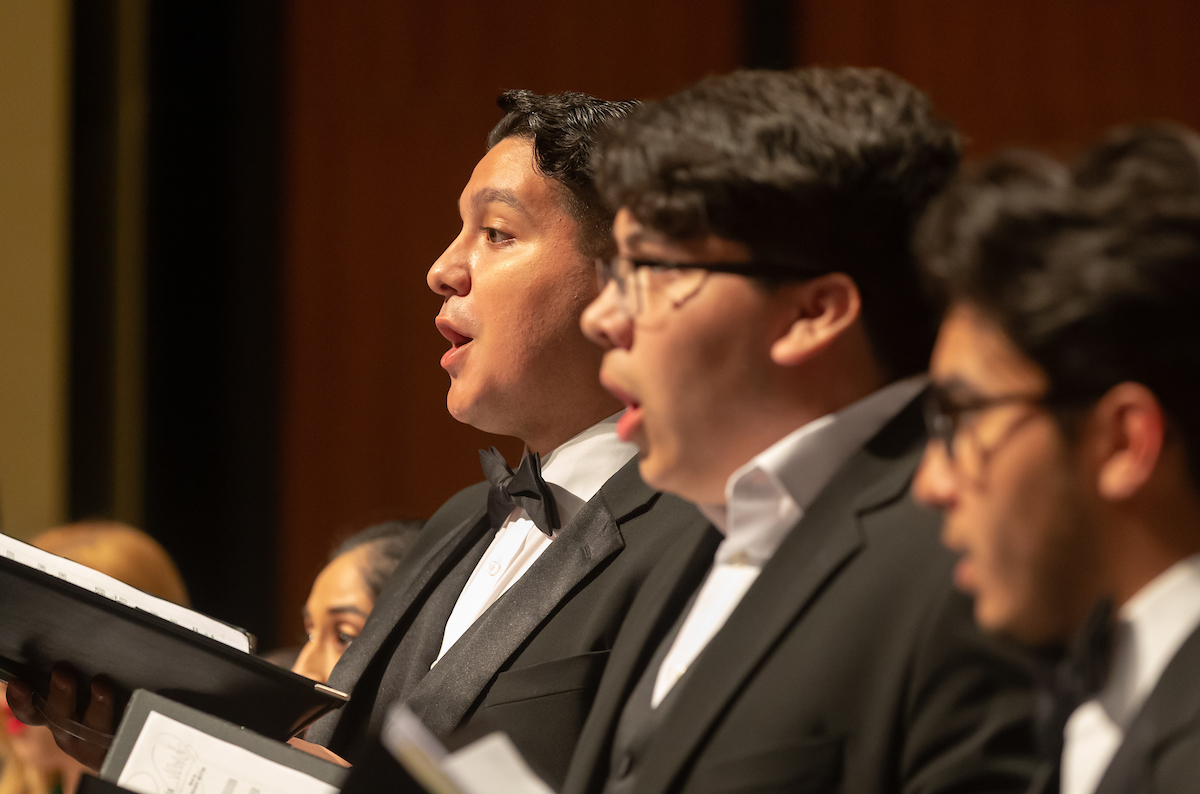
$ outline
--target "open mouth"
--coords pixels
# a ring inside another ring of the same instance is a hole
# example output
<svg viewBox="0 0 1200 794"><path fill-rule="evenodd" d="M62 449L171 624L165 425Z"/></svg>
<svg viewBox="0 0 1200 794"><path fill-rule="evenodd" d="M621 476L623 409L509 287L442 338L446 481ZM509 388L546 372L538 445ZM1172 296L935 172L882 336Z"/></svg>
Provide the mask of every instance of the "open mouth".
<svg viewBox="0 0 1200 794"><path fill-rule="evenodd" d="M439 317L435 320L435 324L439 331L451 344L451 348L442 356L441 365L446 368L457 358L464 348L472 342L474 338L466 336L451 326L450 322Z"/></svg>
<svg viewBox="0 0 1200 794"><path fill-rule="evenodd" d="M632 441L635 433L640 429L643 418L642 406L637 398L606 380L602 377L601 382L602 386L625 404L625 410L617 422L616 429L619 438L623 441Z"/></svg>

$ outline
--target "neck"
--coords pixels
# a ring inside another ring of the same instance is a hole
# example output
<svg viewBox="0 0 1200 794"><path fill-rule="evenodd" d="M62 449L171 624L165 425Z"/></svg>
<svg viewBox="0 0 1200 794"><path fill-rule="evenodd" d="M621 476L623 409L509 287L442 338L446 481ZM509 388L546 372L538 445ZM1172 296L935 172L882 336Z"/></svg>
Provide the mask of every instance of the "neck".
<svg viewBox="0 0 1200 794"><path fill-rule="evenodd" d="M60 772L61 778L60 777L63 794L75 794L81 780L84 769L82 766L72 762L72 763L63 767Z"/></svg>
<svg viewBox="0 0 1200 794"><path fill-rule="evenodd" d="M1184 480L1187 475L1181 473L1175 487L1161 487L1161 481L1153 483L1142 493L1115 508L1103 530L1107 594L1112 596L1117 607L1121 607L1158 576L1177 562L1200 552L1200 498Z"/></svg>
<svg viewBox="0 0 1200 794"><path fill-rule="evenodd" d="M523 442L530 452L536 452L545 456L572 438L606 418L620 411L622 404L605 393L608 398L581 410L577 408L565 416L556 417L554 421L543 422L520 433L517 437Z"/></svg>
<svg viewBox="0 0 1200 794"><path fill-rule="evenodd" d="M706 475L666 489L686 499L702 504L726 504L726 486L730 476L755 457L795 431L824 416L839 411L876 391L878 387L861 385L851 387L840 379L834 379L816 394L806 394L802 383L798 381L789 388L778 389L762 399L741 407L740 412L747 420L736 425L736 433L727 434L719 444L724 451L721 464L708 467Z"/></svg>

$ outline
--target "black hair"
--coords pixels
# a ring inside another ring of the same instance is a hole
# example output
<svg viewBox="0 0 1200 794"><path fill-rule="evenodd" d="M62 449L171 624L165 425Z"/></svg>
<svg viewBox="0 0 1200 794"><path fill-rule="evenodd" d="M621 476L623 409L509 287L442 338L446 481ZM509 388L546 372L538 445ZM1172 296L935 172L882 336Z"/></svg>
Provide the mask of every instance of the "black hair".
<svg viewBox="0 0 1200 794"><path fill-rule="evenodd" d="M640 223L679 240L712 234L745 244L757 260L785 268L791 277L811 277L841 271L853 279L862 295L864 325L880 365L894 378L925 370L936 331L937 313L926 301L910 246L912 230L930 198L950 179L960 160L959 137L951 124L935 116L927 96L896 76L881 70L808 68L790 72L744 71L708 78L664 100L646 104L609 126L595 157L597 186L611 208L627 208Z"/></svg>
<svg viewBox="0 0 1200 794"><path fill-rule="evenodd" d="M1200 137L1180 126L1158 124L1121 128L1083 154L1072 167L1029 152L1005 152L962 175L931 207L918 233L918 248L931 284L947 303L970 305L997 324L1013 345L1047 374L1051 405L1087 407L1120 382L1138 382L1153 392L1184 443L1194 481L1200 472L1200 240Z"/></svg>
<svg viewBox="0 0 1200 794"><path fill-rule="evenodd" d="M374 598L378 596L387 579L414 545L424 525L424 520L394 520L371 526L347 538L338 545L328 558L330 562L345 554L363 547L367 548L367 564L360 571Z"/></svg>
<svg viewBox="0 0 1200 794"><path fill-rule="evenodd" d="M564 92L542 96L527 90L509 90L498 97L497 104L506 114L488 135L487 146L489 150L506 138L517 137L531 139L537 167L543 175L558 182L564 189L566 208L576 222L578 233L578 247L585 256L593 258L610 255L614 247L611 235L613 215L600 198L594 186L591 156L598 132L608 122L627 113L638 104L632 101L606 101L579 92Z"/></svg>

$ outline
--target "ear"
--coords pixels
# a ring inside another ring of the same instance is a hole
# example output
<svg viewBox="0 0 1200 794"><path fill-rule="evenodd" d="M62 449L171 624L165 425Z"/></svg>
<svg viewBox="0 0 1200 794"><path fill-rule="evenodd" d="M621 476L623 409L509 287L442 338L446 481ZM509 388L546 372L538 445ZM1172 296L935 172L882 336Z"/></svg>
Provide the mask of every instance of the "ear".
<svg viewBox="0 0 1200 794"><path fill-rule="evenodd" d="M834 341L859 319L861 312L861 296L853 279L842 273L832 273L799 284L782 287L780 297L785 302L790 323L771 345L771 361L781 366L796 366L828 348Z"/></svg>
<svg viewBox="0 0 1200 794"><path fill-rule="evenodd" d="M1093 443L1088 445L1098 454L1097 491L1102 498L1113 501L1125 500L1137 493L1151 477L1160 460L1164 439L1166 418L1160 403L1151 391L1141 384L1129 382L1111 388L1095 406L1087 423L1087 433L1093 434Z"/></svg>

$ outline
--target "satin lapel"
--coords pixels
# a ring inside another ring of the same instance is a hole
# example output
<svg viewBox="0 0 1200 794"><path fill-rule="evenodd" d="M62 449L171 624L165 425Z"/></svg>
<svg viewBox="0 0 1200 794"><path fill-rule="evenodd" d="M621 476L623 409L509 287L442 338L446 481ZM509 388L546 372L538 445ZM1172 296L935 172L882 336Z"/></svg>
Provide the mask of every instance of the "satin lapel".
<svg viewBox="0 0 1200 794"><path fill-rule="evenodd" d="M523 576L468 629L421 682L406 702L436 736L444 736L456 727L494 675L580 581L605 559L620 550L624 544L614 519L603 500L591 499Z"/></svg>
<svg viewBox="0 0 1200 794"><path fill-rule="evenodd" d="M660 494L649 486L641 479L638 469L638 460L636 455L620 469L602 486L599 496L605 501L612 516L620 524L650 509Z"/></svg>
<svg viewBox="0 0 1200 794"><path fill-rule="evenodd" d="M722 713L761 662L829 580L857 553L863 543L859 517L896 500L907 488L921 452L919 417L910 406L866 447L855 455L828 485L764 567L762 572L725 624L693 664L674 703L647 750L638 786L638 791L666 791L704 741Z"/></svg>
<svg viewBox="0 0 1200 794"><path fill-rule="evenodd" d="M458 552L474 543L488 527L485 503L431 545L427 552L408 556L389 579L379 596L361 635L350 645L330 676L329 686L351 693L361 680L373 692L378 689L378 678L387 667L388 655L379 656L379 650L391 635L396 626L405 622L404 617L431 584L444 578L447 563L457 557ZM361 706L353 698L348 705L316 722L307 734L312 742L325 743L334 733L342 715ZM371 704L360 704L369 710Z"/></svg>
<svg viewBox="0 0 1200 794"><path fill-rule="evenodd" d="M1149 771L1148 765L1158 749L1181 731L1191 728L1200 713L1200 687L1196 687L1196 677L1200 669L1200 629L1196 629L1186 641L1169 664L1142 709L1135 718L1125 738L1097 787L1096 794L1125 794L1143 791L1138 785L1144 782Z"/></svg>

